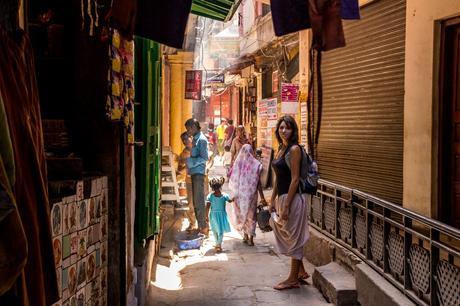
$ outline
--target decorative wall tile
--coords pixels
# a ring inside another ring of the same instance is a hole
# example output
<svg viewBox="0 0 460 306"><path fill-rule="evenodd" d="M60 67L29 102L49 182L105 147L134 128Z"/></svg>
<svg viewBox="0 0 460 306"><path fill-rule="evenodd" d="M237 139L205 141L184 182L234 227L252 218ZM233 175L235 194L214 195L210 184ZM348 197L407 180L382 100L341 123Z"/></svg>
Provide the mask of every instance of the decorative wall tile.
<svg viewBox="0 0 460 306"><path fill-rule="evenodd" d="M62 234L62 230L63 226L62 227L63 220L62 203L59 202L52 205L51 218L51 225L52 233L53 237Z"/></svg>
<svg viewBox="0 0 460 306"><path fill-rule="evenodd" d="M77 274L78 288L84 287L86 284L86 262L87 264L86 257L77 262Z"/></svg>
<svg viewBox="0 0 460 306"><path fill-rule="evenodd" d="M83 230L78 232L79 239L78 248L78 254L79 258L80 258L86 255L87 241L87 231L85 230Z"/></svg>
<svg viewBox="0 0 460 306"><path fill-rule="evenodd" d="M79 241L79 237L78 232L75 232L71 234L70 242L71 250L71 254L77 254L78 252Z"/></svg>
<svg viewBox="0 0 460 306"><path fill-rule="evenodd" d="M78 228L79 230L84 229L88 226L88 200L83 200L78 203Z"/></svg>
<svg viewBox="0 0 460 306"><path fill-rule="evenodd" d="M69 231L70 233L75 232L77 229L77 208L78 210L77 204L76 202L72 202L68 204L68 213Z"/></svg>
<svg viewBox="0 0 460 306"><path fill-rule="evenodd" d="M63 254L62 255L63 250L62 241L62 236L58 236L53 238L53 250L55 262L55 266L57 267L61 267Z"/></svg>
<svg viewBox="0 0 460 306"><path fill-rule="evenodd" d="M75 294L76 293L77 285L77 265L75 264L73 265L71 265L68 269L68 287L69 295L71 296Z"/></svg>
<svg viewBox="0 0 460 306"><path fill-rule="evenodd" d="M53 249L55 256L56 271L61 299L56 305L63 306L107 306L107 269L108 247L108 219L107 212L108 200L107 177L102 178L94 178L77 182L77 194L62 198L62 201L54 204L51 211L51 228L53 236Z"/></svg>
<svg viewBox="0 0 460 306"><path fill-rule="evenodd" d="M101 213L106 213L107 211L108 195L108 189L104 189L102 192L101 199Z"/></svg>
<svg viewBox="0 0 460 306"><path fill-rule="evenodd" d="M78 181L76 185L76 201L80 201L84 199L84 182L82 181Z"/></svg>
<svg viewBox="0 0 460 306"><path fill-rule="evenodd" d="M62 237L62 258L64 259L68 258L71 254L71 246L70 235L67 235Z"/></svg>
<svg viewBox="0 0 460 306"><path fill-rule="evenodd" d="M65 235L69 234L70 230L69 225L69 205L67 204L62 203L62 229L63 235Z"/></svg>
<svg viewBox="0 0 460 306"><path fill-rule="evenodd" d="M97 216L97 202L96 197L92 197L88 202L89 202L89 223L90 225L94 224L98 221Z"/></svg>
<svg viewBox="0 0 460 306"><path fill-rule="evenodd" d="M87 278L86 278L88 282L92 280L93 280L96 275L96 257L95 252L93 252L87 256Z"/></svg>

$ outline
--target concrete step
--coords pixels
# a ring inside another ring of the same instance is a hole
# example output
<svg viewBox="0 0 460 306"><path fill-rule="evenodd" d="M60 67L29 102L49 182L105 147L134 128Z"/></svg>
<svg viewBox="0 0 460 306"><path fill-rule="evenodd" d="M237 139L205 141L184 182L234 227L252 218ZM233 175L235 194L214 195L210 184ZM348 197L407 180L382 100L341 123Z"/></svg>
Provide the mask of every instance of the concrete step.
<svg viewBox="0 0 460 306"><path fill-rule="evenodd" d="M411 301L388 281L369 266L364 263L356 265L355 275L356 277L356 284L358 296L358 300L361 305L378 306L415 306L415 304Z"/></svg>
<svg viewBox="0 0 460 306"><path fill-rule="evenodd" d="M357 300L357 291L354 276L339 264L335 262L328 263L329 264L315 268L313 275L313 283L322 293L326 300L338 306L351 306L358 305Z"/></svg>

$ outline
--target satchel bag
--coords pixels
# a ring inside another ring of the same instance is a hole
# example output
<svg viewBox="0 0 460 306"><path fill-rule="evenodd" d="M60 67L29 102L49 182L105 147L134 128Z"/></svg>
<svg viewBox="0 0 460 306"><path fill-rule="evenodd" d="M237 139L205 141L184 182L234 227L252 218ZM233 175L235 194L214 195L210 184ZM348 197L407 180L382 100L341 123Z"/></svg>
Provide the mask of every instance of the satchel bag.
<svg viewBox="0 0 460 306"><path fill-rule="evenodd" d="M270 218L271 216L270 212L266 209L264 209L264 206L260 205L257 208L257 222L259 227L262 232L268 232L272 231L272 229L269 223Z"/></svg>
<svg viewBox="0 0 460 306"><path fill-rule="evenodd" d="M300 147L302 156L301 158L300 175L299 190L303 193L312 194L316 194L319 178L320 178L316 161L312 159L310 155L305 151L303 147ZM290 163L290 156L289 151L285 156L286 162L289 168L291 168Z"/></svg>

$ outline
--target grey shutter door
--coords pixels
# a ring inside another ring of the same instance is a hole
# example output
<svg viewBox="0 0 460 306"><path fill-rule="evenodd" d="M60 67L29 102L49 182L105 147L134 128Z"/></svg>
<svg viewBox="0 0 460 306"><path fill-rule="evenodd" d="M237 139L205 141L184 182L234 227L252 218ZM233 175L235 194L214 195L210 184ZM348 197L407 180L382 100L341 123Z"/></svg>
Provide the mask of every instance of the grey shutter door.
<svg viewBox="0 0 460 306"><path fill-rule="evenodd" d="M403 184L404 66L405 48L405 33L406 1L398 0L383 0L370 3L361 9L362 20L356 21L343 21L347 47L323 53L323 63L322 67L324 96L323 109L323 119L318 148L318 162L321 175L323 179L362 191L397 204L402 204Z"/></svg>

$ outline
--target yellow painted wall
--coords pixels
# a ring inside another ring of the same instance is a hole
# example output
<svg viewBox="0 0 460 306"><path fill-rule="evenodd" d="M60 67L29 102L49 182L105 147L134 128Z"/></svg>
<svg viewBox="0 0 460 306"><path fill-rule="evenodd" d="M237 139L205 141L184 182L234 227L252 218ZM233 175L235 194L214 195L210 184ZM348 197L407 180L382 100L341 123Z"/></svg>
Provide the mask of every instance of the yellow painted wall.
<svg viewBox="0 0 460 306"><path fill-rule="evenodd" d="M170 123L169 128L170 132L169 139L169 143L172 149L175 154L180 154L182 147L182 143L179 136L186 130L184 124L186 120L192 117L192 100L188 100L184 99L185 87L185 70L191 70L193 65L193 52L178 52L178 54L168 56L167 59L170 66L170 82L169 86L170 92L170 105L169 109L170 113Z"/></svg>
<svg viewBox="0 0 460 306"><path fill-rule="evenodd" d="M417 212L430 217L436 217L436 202L437 161L436 140L432 135L436 133L437 122L432 119L436 117L433 111L436 107L433 101L436 94L437 49L436 21L460 14L460 1L456 0L423 1L417 0L407 0L406 23L405 85L404 118L404 167L403 206Z"/></svg>

